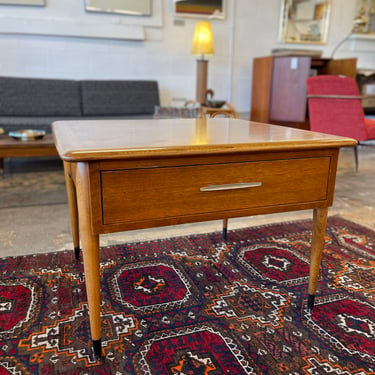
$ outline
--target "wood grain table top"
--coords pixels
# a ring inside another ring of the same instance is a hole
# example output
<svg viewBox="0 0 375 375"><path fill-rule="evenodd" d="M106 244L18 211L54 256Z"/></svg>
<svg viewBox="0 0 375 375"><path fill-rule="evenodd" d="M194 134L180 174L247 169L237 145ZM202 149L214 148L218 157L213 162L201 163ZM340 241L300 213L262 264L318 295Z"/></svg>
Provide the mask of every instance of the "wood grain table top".
<svg viewBox="0 0 375 375"><path fill-rule="evenodd" d="M90 160L121 159L130 159L140 157L146 157L182 155L199 155L204 154L296 150L327 148L337 148L347 146L354 146L357 142L352 139L286 127L228 118L216 118L214 119L159 119L137 120L104 120L62 121L55 122L52 126L57 150L62 160L74 162Z"/></svg>

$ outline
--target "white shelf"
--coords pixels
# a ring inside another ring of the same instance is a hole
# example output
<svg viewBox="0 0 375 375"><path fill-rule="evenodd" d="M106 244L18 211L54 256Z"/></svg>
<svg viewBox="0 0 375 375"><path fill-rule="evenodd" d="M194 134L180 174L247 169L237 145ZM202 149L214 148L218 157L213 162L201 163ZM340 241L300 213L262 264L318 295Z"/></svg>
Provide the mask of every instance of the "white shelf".
<svg viewBox="0 0 375 375"><path fill-rule="evenodd" d="M375 33L366 33L360 34L362 33L356 33L351 35L350 39L357 39L370 40L374 40L375 42Z"/></svg>
<svg viewBox="0 0 375 375"><path fill-rule="evenodd" d="M1 17L0 28L0 34L21 34L38 35L61 36L75 37L94 38L119 39L128 40L145 40L144 27L141 25L105 24L100 27L96 24L92 22L85 22L68 19L49 19L4 17Z"/></svg>
<svg viewBox="0 0 375 375"><path fill-rule="evenodd" d="M163 24L162 9L162 0L153 0L152 5L152 16L148 17L127 15L85 12L82 6L83 1L70 1L76 3L74 10L68 9L64 9L57 5L60 2L50 1L47 7L29 7L30 9L21 9L17 11L7 7L1 8L0 17L0 34L12 34L35 35L89 38L143 41L147 39L159 40Z"/></svg>

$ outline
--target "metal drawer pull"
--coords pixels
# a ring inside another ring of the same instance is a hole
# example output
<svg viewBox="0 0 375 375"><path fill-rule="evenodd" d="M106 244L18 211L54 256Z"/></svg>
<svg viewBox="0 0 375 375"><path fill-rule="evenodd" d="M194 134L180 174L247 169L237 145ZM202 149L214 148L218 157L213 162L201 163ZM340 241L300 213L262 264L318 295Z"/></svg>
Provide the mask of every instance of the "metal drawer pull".
<svg viewBox="0 0 375 375"><path fill-rule="evenodd" d="M206 187L202 187L201 186L200 191L204 192L211 191L232 190L236 189L240 189L256 187L262 186L262 182L252 182L250 183L237 183L231 184L215 185L211 185Z"/></svg>

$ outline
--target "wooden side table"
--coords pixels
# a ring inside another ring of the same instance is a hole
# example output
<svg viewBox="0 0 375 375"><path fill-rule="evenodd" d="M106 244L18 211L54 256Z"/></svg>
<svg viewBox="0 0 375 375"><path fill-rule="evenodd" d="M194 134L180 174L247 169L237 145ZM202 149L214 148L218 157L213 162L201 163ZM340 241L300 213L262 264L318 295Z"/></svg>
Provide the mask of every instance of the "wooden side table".
<svg viewBox="0 0 375 375"><path fill-rule="evenodd" d="M17 140L7 135L3 134L4 135L0 135L0 173L3 173L4 163L3 159L10 157L28 157L51 156L57 156L58 154L54 142L52 134L46 134L46 136L41 139L26 141Z"/></svg>
<svg viewBox="0 0 375 375"><path fill-rule="evenodd" d="M202 115L205 117L209 116L207 117L213 118L219 115L222 115L233 118L239 118L238 114L234 108L230 103L226 102L225 103L222 107L218 108L203 106L202 107Z"/></svg>
<svg viewBox="0 0 375 375"><path fill-rule="evenodd" d="M57 122L52 125L58 152L64 163L74 245L77 256L81 239L91 332L95 355L102 356L100 303L101 284L99 234L185 223L306 209L313 209L313 221L310 272L308 290L308 309L313 308L320 267L328 209L333 200L338 154L340 147L356 145L356 141L352 139L229 118L208 119L130 120L75 121Z"/></svg>

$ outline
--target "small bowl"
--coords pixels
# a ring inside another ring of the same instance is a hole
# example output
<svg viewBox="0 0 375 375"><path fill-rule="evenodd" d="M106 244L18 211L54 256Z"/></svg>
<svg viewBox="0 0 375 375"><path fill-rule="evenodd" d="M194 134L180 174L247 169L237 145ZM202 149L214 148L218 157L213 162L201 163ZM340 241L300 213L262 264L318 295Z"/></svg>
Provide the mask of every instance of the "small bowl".
<svg viewBox="0 0 375 375"><path fill-rule="evenodd" d="M24 129L25 130L21 130L11 131L8 133L11 137L19 140L26 141L40 139L44 137L46 133L44 130L40 130Z"/></svg>
<svg viewBox="0 0 375 375"><path fill-rule="evenodd" d="M207 103L208 106L212 108L220 108L224 105L226 101L222 100L208 100Z"/></svg>

